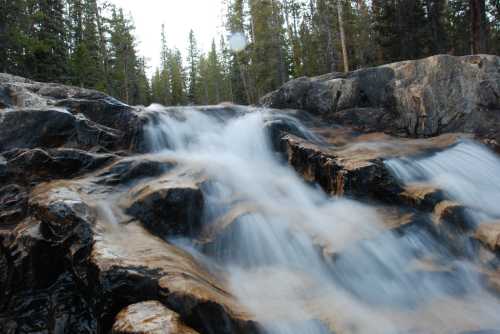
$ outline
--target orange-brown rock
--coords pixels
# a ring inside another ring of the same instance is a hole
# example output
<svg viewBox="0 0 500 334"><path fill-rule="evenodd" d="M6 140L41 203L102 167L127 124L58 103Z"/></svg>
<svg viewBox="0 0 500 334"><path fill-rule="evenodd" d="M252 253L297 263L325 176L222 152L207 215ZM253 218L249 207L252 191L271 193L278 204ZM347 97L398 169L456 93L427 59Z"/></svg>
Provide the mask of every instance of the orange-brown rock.
<svg viewBox="0 0 500 334"><path fill-rule="evenodd" d="M403 192L399 195L403 202L407 203L409 206L421 209L428 211L432 211L437 204L445 199L445 197L442 191L434 186L427 184L410 184L405 186Z"/></svg>
<svg viewBox="0 0 500 334"><path fill-rule="evenodd" d="M181 320L178 314L170 310L157 301L147 301L128 306L118 313L112 328L112 334L194 334L199 333L184 325Z"/></svg>
<svg viewBox="0 0 500 334"><path fill-rule="evenodd" d="M494 221L492 222L485 222L481 224L477 227L475 232L474 237L478 240L485 246L491 250L495 252L500 251L500 221Z"/></svg>
<svg viewBox="0 0 500 334"><path fill-rule="evenodd" d="M454 229L464 231L470 229L469 220L467 216L466 208L462 205L456 202L448 200L445 200L440 202L435 206L433 214L433 220L434 224L438 227L445 225Z"/></svg>

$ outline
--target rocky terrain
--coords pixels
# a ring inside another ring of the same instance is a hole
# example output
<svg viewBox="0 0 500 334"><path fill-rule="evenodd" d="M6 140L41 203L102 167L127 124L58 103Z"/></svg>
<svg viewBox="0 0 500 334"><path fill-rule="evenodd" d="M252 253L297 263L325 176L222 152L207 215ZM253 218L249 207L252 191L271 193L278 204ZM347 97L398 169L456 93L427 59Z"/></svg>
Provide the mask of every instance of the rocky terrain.
<svg viewBox="0 0 500 334"><path fill-rule="evenodd" d="M259 314L240 298L223 266L211 264L204 258L220 252L220 245L225 245L246 221L240 218L263 209L240 194L234 195L223 211L208 210L213 200L208 194L214 181L204 167L172 156L157 154L149 129L162 120L149 108L129 106L99 92L55 84L40 83L0 73L0 271L0 333L266 333ZM480 56L461 57L439 56L421 60L398 63L348 73L296 79L262 99L262 104L283 111L228 105L195 108L199 113L224 120L266 111L264 127L275 152L303 178L333 197L351 198L371 205L382 219L382 230L346 234L338 244L311 228L310 235L326 267L342 268L355 247L388 231L402 237L415 231L424 231L457 259L473 259L473 271L488 297L487 304L477 293L470 298L456 291L423 306L393 310L377 309L377 315L392 319L402 333L498 333L495 317L481 321L481 326L462 314L494 303L500 292L500 227L495 213L480 216L492 220L487 224L477 224L470 214L480 212L430 181L402 182L387 162L410 157L427 157L476 138L496 149L500 139L500 57ZM363 326L342 318L341 302L334 308L326 301L340 297L327 289L316 296L314 284L301 286L315 296L305 307L313 316L301 320L321 323L320 327L329 333L366 333ZM463 275L460 266L430 258L423 252L404 265L409 277L454 282ZM273 306L272 291L261 291L258 297L269 302L265 312L271 321L282 316ZM189 238L199 251L192 251L171 240ZM164 111L182 119L185 108L171 108ZM349 291L349 284L332 269L334 278ZM309 221L299 220L295 224L307 230ZM435 312L449 315L437 320Z"/></svg>
<svg viewBox="0 0 500 334"><path fill-rule="evenodd" d="M331 124L342 124L364 132L380 131L403 137L429 137L452 132L464 132L473 134L478 138L497 146L500 132L498 126L500 105L499 56L479 55L459 57L439 55L415 61L406 61L363 69L347 73L333 73L313 78L302 77L289 82L276 91L268 94L261 99L261 104L268 107L302 109L324 118Z"/></svg>

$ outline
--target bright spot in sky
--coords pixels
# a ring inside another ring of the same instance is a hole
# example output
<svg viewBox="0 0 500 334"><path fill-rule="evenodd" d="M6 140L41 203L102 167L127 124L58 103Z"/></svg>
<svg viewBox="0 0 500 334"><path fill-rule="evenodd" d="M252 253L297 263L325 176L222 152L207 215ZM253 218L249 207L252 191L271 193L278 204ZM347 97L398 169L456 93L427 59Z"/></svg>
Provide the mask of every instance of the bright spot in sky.
<svg viewBox="0 0 500 334"><path fill-rule="evenodd" d="M222 28L223 7L221 0L111 0L110 2L123 9L126 14L130 14L133 18L136 29L135 34L138 40L137 48L140 55L146 57L149 68L148 73L152 74L160 62L160 41L161 25L165 23L165 30L167 43L170 48L176 47L186 56L189 32L192 28L198 41L199 48L205 52L209 50L213 37L218 44L221 34L225 32Z"/></svg>
<svg viewBox="0 0 500 334"><path fill-rule="evenodd" d="M237 52L239 52L245 49L247 45L247 41L245 36L244 33L240 32L233 32L229 37L229 45L232 51Z"/></svg>

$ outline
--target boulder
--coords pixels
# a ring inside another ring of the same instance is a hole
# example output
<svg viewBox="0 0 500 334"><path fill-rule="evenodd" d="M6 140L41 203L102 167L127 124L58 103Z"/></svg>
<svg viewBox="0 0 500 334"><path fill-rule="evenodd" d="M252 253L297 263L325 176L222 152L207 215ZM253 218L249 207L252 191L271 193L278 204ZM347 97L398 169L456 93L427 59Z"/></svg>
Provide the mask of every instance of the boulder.
<svg viewBox="0 0 500 334"><path fill-rule="evenodd" d="M95 286L92 271L88 264L88 257L92 248L93 236L91 225L93 218L91 210L74 191L60 183L57 187L48 189L45 185L35 189L30 195L29 210L30 216L17 223L9 219L10 224L0 224L0 267L4 278L0 284L0 323L5 333L60 332L96 333L98 329L96 316L92 309L98 295L90 293Z"/></svg>
<svg viewBox="0 0 500 334"><path fill-rule="evenodd" d="M126 213L139 220L153 233L161 237L178 236L194 236L198 234L201 229L204 200L202 192L200 188L200 183L188 176L174 172L145 184L141 184L131 190L131 197L126 209Z"/></svg>
<svg viewBox="0 0 500 334"><path fill-rule="evenodd" d="M109 149L132 149L139 148L141 144L141 129L143 123L135 109L109 96L97 91L59 84L34 82L26 79L6 74L0 72L0 107L5 109L9 112L2 112L0 118L0 151L12 148L33 148L35 142L40 147L59 147L71 140L72 147L87 148L99 145ZM27 135L34 134L33 138ZM9 140L16 142L3 142Z"/></svg>
<svg viewBox="0 0 500 334"><path fill-rule="evenodd" d="M292 135L287 135L282 138L282 147L285 147L285 154L290 165L296 169L307 181L318 183L328 194L341 196L344 195L353 196L372 197L384 200L393 200L397 194L401 192L400 186L385 167L384 162L380 159L369 157L366 160L359 156L352 159L345 158L333 149L316 145Z"/></svg>
<svg viewBox="0 0 500 334"><path fill-rule="evenodd" d="M195 334L199 333L186 326L182 323L178 314L170 310L157 301L147 301L128 306L119 312L113 325L112 330L113 334Z"/></svg>
<svg viewBox="0 0 500 334"><path fill-rule="evenodd" d="M14 111L6 112L0 114L0 152L15 149L47 148L68 147L86 149L90 149L94 147L103 147L109 149L119 149L123 144L124 135L120 131L110 128L105 127L89 120L80 115L75 116L63 110L57 109L21 109Z"/></svg>
<svg viewBox="0 0 500 334"><path fill-rule="evenodd" d="M458 57L446 55L439 55L419 60L406 61L359 70L342 75L335 73L330 75L313 78L301 78L290 81L277 90L263 97L259 104L274 108L295 108L302 109L321 116L333 123L348 125L362 131L381 131L402 136L415 137L424 137L433 136L448 132L469 132L486 141L498 141L500 134L498 125L500 118L500 57L491 55L481 55Z"/></svg>

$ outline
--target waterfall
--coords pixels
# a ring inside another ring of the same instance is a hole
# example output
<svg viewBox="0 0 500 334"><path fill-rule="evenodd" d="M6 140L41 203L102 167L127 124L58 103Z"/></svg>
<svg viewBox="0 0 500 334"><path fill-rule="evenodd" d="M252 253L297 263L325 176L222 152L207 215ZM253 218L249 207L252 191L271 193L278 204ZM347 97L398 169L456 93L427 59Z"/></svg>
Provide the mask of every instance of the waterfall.
<svg viewBox="0 0 500 334"><path fill-rule="evenodd" d="M472 329L500 328L500 302L483 288L471 262L453 256L442 243L424 229L411 229L402 235L387 230L375 206L352 200L330 197L317 188L306 183L273 152L266 124L278 119L290 122L306 137L314 137L300 122L287 116L264 110L221 117L211 112L206 113L187 108L167 109L153 105L148 111L150 121L145 132L152 151L203 171L211 181L203 190L205 197L205 224L216 224L217 218L238 211L224 236L213 241L209 247L193 244L185 249L205 254L207 265L222 267L229 276L231 291L255 316L262 326L262 332L271 334L332 333L334 328L343 333L407 333L417 327L420 333L454 333L455 325ZM500 194L500 163L491 153L476 144L465 142L427 158L391 160L386 164L402 182L428 181L436 183L459 201L479 209L486 215L495 217L500 214L500 207L495 205ZM446 268L426 271L418 269L424 259L430 259Z"/></svg>
<svg viewBox="0 0 500 334"><path fill-rule="evenodd" d="M418 182L423 182L431 184L445 191L448 197L469 207L474 213L475 219L486 221L490 219L500 218L500 174L500 159L486 148L471 141L462 141L451 148L423 158L408 158L387 160L386 164L398 179L407 184Z"/></svg>

